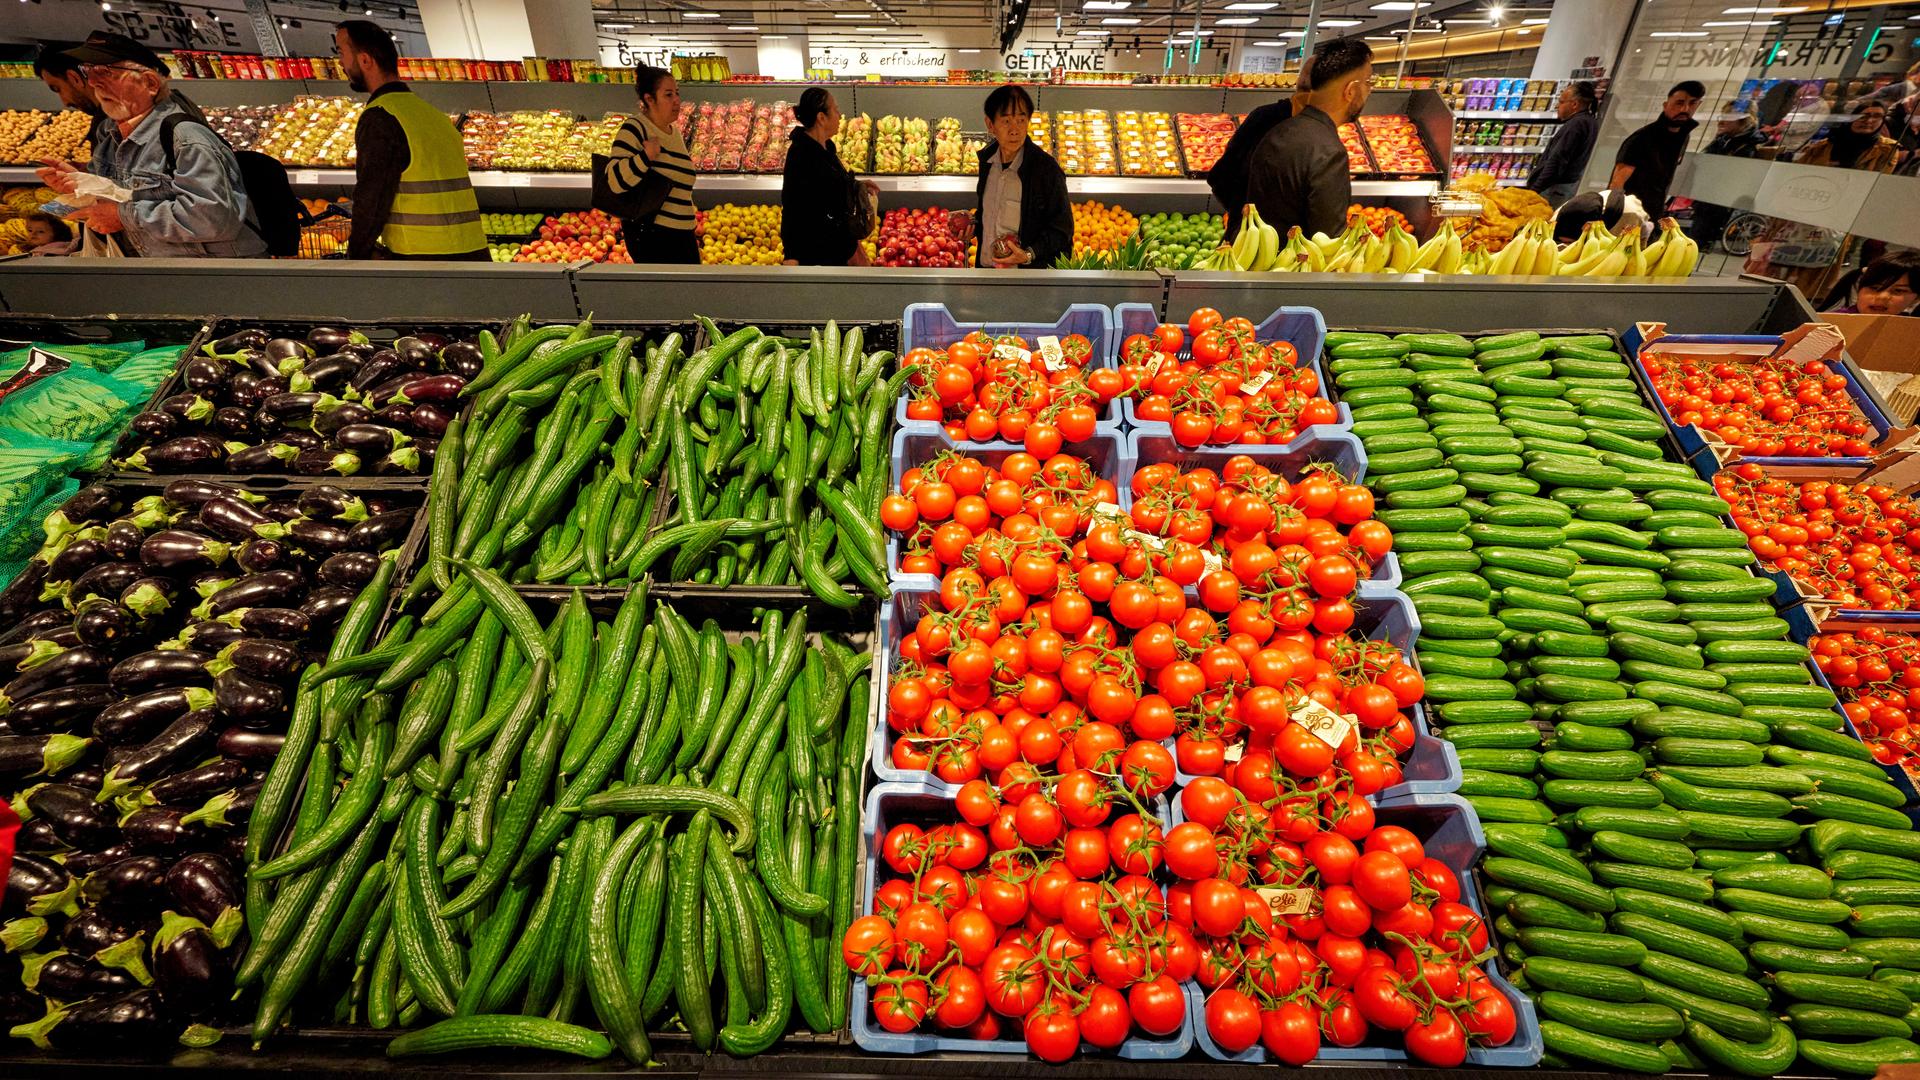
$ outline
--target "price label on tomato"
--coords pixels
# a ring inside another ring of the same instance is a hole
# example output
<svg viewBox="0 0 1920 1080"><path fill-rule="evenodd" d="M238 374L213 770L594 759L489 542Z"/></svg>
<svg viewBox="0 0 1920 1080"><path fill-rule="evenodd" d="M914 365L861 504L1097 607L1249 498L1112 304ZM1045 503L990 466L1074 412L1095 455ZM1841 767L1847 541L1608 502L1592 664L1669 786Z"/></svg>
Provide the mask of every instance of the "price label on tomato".
<svg viewBox="0 0 1920 1080"><path fill-rule="evenodd" d="M1312 698L1302 698L1289 715L1291 720L1305 729L1330 747L1337 748L1342 745L1353 727L1353 721Z"/></svg>
<svg viewBox="0 0 1920 1080"><path fill-rule="evenodd" d="M1283 916L1306 915L1311 912L1316 890L1303 888L1286 889L1280 888L1259 888L1253 891L1265 902L1275 917Z"/></svg>
<svg viewBox="0 0 1920 1080"><path fill-rule="evenodd" d="M1050 373L1060 372L1069 368L1071 364L1061 347L1059 338L1051 336L1043 336L1037 340L1037 349L1045 369Z"/></svg>

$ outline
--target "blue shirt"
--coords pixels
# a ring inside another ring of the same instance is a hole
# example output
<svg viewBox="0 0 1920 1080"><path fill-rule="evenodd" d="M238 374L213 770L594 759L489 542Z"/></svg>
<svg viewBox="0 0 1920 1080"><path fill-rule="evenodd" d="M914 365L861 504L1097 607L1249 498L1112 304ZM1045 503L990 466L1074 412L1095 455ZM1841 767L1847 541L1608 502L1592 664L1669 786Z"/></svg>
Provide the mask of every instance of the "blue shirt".
<svg viewBox="0 0 1920 1080"><path fill-rule="evenodd" d="M131 200L119 208L125 236L136 253L144 257L258 257L266 254L266 242L249 223L255 220L233 152L208 128L196 123L179 124L173 132L174 168L169 174L162 137L164 118L185 112L171 101L158 103L130 134L123 137L117 124L102 125L104 138L94 149L89 170L133 192Z"/></svg>

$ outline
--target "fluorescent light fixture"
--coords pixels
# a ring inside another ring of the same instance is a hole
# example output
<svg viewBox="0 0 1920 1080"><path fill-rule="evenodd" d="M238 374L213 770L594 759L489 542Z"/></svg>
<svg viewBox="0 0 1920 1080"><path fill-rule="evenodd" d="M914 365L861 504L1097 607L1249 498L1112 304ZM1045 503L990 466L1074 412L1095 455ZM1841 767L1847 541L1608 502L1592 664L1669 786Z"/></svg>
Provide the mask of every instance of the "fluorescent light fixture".
<svg viewBox="0 0 1920 1080"><path fill-rule="evenodd" d="M1549 23L1549 18L1543 17L1534 17L1532 18L1526 18L1522 20L1522 26L1534 26L1545 25Z"/></svg>
<svg viewBox="0 0 1920 1080"><path fill-rule="evenodd" d="M1362 20L1350 19L1321 19L1317 25L1323 28L1344 28L1362 25Z"/></svg>
<svg viewBox="0 0 1920 1080"><path fill-rule="evenodd" d="M983 50L975 48L966 48L957 50L958 53L963 54L980 54Z"/></svg>
<svg viewBox="0 0 1920 1080"><path fill-rule="evenodd" d="M1138 25L1143 21L1138 17L1115 17L1109 16L1101 19L1102 25Z"/></svg>
<svg viewBox="0 0 1920 1080"><path fill-rule="evenodd" d="M1305 35L1305 30L1289 30L1281 32L1278 36L1282 38L1293 39L1303 38Z"/></svg>
<svg viewBox="0 0 1920 1080"><path fill-rule="evenodd" d="M629 31L633 29L633 24L629 23L604 23L601 28L612 31Z"/></svg>
<svg viewBox="0 0 1920 1080"><path fill-rule="evenodd" d="M726 28L731 31L742 31L757 32L759 28L755 25L730 25Z"/></svg>
<svg viewBox="0 0 1920 1080"><path fill-rule="evenodd" d="M1449 18L1442 21L1446 27L1451 27L1457 25L1491 25L1492 20L1484 18Z"/></svg>
<svg viewBox="0 0 1920 1080"><path fill-rule="evenodd" d="M1259 21L1258 17L1250 16L1219 18L1215 20L1215 26L1227 27L1256 25Z"/></svg>
<svg viewBox="0 0 1920 1080"><path fill-rule="evenodd" d="M833 18L843 20L867 20L873 17L871 13L863 12L856 12L852 13L835 13Z"/></svg>
<svg viewBox="0 0 1920 1080"><path fill-rule="evenodd" d="M1114 11L1125 10L1131 7L1132 0L1090 0L1083 6L1089 11Z"/></svg>
<svg viewBox="0 0 1920 1080"><path fill-rule="evenodd" d="M762 36L762 40L787 40L788 35L782 34L767 34Z"/></svg>
<svg viewBox="0 0 1920 1080"><path fill-rule="evenodd" d="M1246 43L1251 47L1287 47L1288 43L1283 41L1257 41Z"/></svg>
<svg viewBox="0 0 1920 1080"><path fill-rule="evenodd" d="M1076 37L1104 37L1110 35L1110 31L1095 29L1083 29L1076 32Z"/></svg>
<svg viewBox="0 0 1920 1080"><path fill-rule="evenodd" d="M1764 27L1773 25L1777 20L1757 20L1713 20L1705 21L1701 25L1705 27Z"/></svg>
<svg viewBox="0 0 1920 1080"><path fill-rule="evenodd" d="M1278 6L1277 0L1240 0L1225 5L1225 10L1234 11L1264 11L1271 10Z"/></svg>
<svg viewBox="0 0 1920 1080"><path fill-rule="evenodd" d="M1417 2L1417 0L1384 0L1371 6L1371 10L1384 11L1413 11L1432 6L1430 2Z"/></svg>
<svg viewBox="0 0 1920 1080"><path fill-rule="evenodd" d="M1809 9L1805 6L1757 6L1753 7L1731 7L1723 10L1723 14L1736 15L1740 14L1759 15L1797 14Z"/></svg>
<svg viewBox="0 0 1920 1080"><path fill-rule="evenodd" d="M1711 36L1709 31L1652 31L1649 36L1653 38L1703 38Z"/></svg>
<svg viewBox="0 0 1920 1080"><path fill-rule="evenodd" d="M1399 39L1389 35L1366 35L1363 40L1393 42Z"/></svg>
<svg viewBox="0 0 1920 1080"><path fill-rule="evenodd" d="M688 11L683 13L683 18L688 20L705 19L716 19L721 18L719 14L714 12L694 11Z"/></svg>

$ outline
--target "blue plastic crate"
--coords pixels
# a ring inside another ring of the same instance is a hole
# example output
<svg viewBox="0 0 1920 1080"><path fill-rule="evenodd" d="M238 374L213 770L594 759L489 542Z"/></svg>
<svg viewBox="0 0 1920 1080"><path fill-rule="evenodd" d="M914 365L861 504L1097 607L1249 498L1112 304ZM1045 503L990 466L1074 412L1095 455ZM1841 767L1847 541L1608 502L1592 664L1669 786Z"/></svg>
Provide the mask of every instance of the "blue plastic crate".
<svg viewBox="0 0 1920 1080"><path fill-rule="evenodd" d="M1466 800L1454 794L1428 794L1381 802L1376 813L1377 824L1404 826L1422 840L1428 854L1454 869L1461 885L1461 902L1490 922L1470 872L1484 850L1485 840L1476 815ZM1503 1047L1470 1047L1464 1063L1469 1066L1530 1067L1540 1062L1544 1047L1532 1001L1505 980L1490 960L1483 966L1493 986L1509 999L1517 1020L1514 1038ZM1395 1034L1370 1031L1367 1041L1351 1048L1322 1044L1316 1062L1407 1062L1411 1060ZM1202 1052L1217 1060L1256 1065L1270 1060L1259 1042L1237 1054L1228 1054L1214 1043L1205 1027L1205 991L1191 983L1187 988L1191 1029Z"/></svg>
<svg viewBox="0 0 1920 1080"><path fill-rule="evenodd" d="M1262 444L1243 444L1190 448L1179 445L1169 434L1136 429L1127 433L1128 444L1136 468L1151 464L1172 463L1184 470L1197 467L1219 468L1229 458L1239 455L1250 456L1269 469L1288 475L1297 475L1309 464L1320 462L1330 463L1349 483L1362 483L1365 477L1367 456L1360 440L1349 432L1330 425L1309 427L1300 439L1284 445Z"/></svg>
<svg viewBox="0 0 1920 1080"><path fill-rule="evenodd" d="M932 816L944 820L958 820L952 808L952 789L937 783L880 783L868 790L863 827L865 880L861 913L871 912L880 875L877 840L901 817ZM865 979L854 979L849 1023L854 1043L868 1052L907 1055L942 1052L1026 1055L1029 1051L1022 1037L987 1041L943 1035L936 1029L894 1034L879 1027L873 1020ZM1191 1025L1184 1022L1178 1031L1160 1038L1136 1035L1111 1052L1083 1044L1080 1053L1087 1056L1115 1056L1128 1060L1151 1061L1173 1060L1187 1055L1193 1044ZM1019 1029L1003 1017L1003 1029Z"/></svg>
<svg viewBox="0 0 1920 1080"><path fill-rule="evenodd" d="M1033 344L1041 336L1065 337L1074 333L1087 337L1092 349L1086 370L1115 366L1114 356L1116 349L1112 310L1103 305L1082 303L1070 305L1060 319L1052 323L984 322L959 323L942 303L909 304L902 317L901 356L920 346L940 350L979 330L995 335L1014 334ZM922 431L934 426L934 422L908 420L905 394L896 405L896 419L902 426ZM1121 420L1120 403L1115 401L1102 408L1098 423L1107 428L1117 428Z"/></svg>
<svg viewBox="0 0 1920 1080"><path fill-rule="evenodd" d="M1678 425L1659 397L1640 357L1644 340L1637 327L1627 331L1621 340L1627 359L1651 404L1672 432L1683 454L1700 469L1698 458L1704 455L1717 468L1712 451L1697 425ZM1770 335L1667 335L1656 340L1653 346L1694 344L1753 346L1755 357L1766 355L1783 341L1782 337ZM1885 439L1891 427L1889 421L1846 364L1831 365L1846 381L1848 395L1875 430L1872 441L1876 446ZM1871 457L1809 457L1772 456L1750 459L1762 464L1828 466L1839 468L1863 468L1871 463Z"/></svg>
<svg viewBox="0 0 1920 1080"><path fill-rule="evenodd" d="M1325 319L1317 309L1301 307L1280 307L1255 326L1255 339L1263 343L1285 341L1293 345L1302 364L1311 368L1319 380L1319 397L1329 397L1330 385L1321 362L1321 354L1326 331ZM1130 336L1141 333L1151 334L1161 321L1155 307L1142 304L1120 304L1114 310L1115 329L1113 339L1117 365L1118 351ZM1158 435L1170 435L1170 424L1138 419L1132 398L1122 401L1122 418L1128 431L1143 431ZM1337 424L1323 426L1347 429L1352 426L1351 410L1344 403L1337 403L1340 419ZM1181 358L1191 358L1191 347L1182 347Z"/></svg>
<svg viewBox="0 0 1920 1080"><path fill-rule="evenodd" d="M1011 454L1025 451L1021 445L1007 442L967 443L953 441L936 425L920 424L903 427L894 434L889 491L896 491L905 472L926 462L942 451L961 451L978 459L991 467L998 467ZM1088 441L1064 445L1063 451L1086 459L1099 477L1114 482L1123 510L1130 504L1127 492L1134 471L1133 462L1124 439L1117 431L1099 430ZM900 573L899 568L901 539L889 531L887 545L887 571L892 582L933 589L938 586L934 575Z"/></svg>

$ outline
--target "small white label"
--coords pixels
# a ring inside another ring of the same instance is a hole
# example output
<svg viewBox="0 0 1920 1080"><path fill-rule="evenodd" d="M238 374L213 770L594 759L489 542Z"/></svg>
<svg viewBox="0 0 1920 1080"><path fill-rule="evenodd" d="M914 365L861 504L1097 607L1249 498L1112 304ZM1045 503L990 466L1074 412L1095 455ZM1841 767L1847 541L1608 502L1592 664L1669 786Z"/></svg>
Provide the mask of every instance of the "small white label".
<svg viewBox="0 0 1920 1080"><path fill-rule="evenodd" d="M1150 379L1155 378L1163 363L1167 358L1167 354L1155 350L1145 366L1146 375Z"/></svg>
<svg viewBox="0 0 1920 1080"><path fill-rule="evenodd" d="M1140 543L1146 550L1152 553L1163 553L1167 545L1167 539L1135 529L1129 529L1124 536L1127 541Z"/></svg>
<svg viewBox="0 0 1920 1080"><path fill-rule="evenodd" d="M1130 527L1130 519L1117 503L1103 501L1092 506L1088 512L1090 519L1095 521L1106 520L1112 521L1125 527Z"/></svg>
<svg viewBox="0 0 1920 1080"><path fill-rule="evenodd" d="M1275 917L1310 914L1316 890L1305 889L1259 888L1254 891L1267 903L1270 911Z"/></svg>
<svg viewBox="0 0 1920 1080"><path fill-rule="evenodd" d="M1056 337L1046 336L1038 339L1037 346L1047 372L1057 372L1067 369L1070 365Z"/></svg>
<svg viewBox="0 0 1920 1080"><path fill-rule="evenodd" d="M508 188L531 188L533 176L526 173L511 173L506 176Z"/></svg>
<svg viewBox="0 0 1920 1080"><path fill-rule="evenodd" d="M1353 721L1311 698L1303 698L1290 714L1292 721L1300 725L1329 746L1336 749L1343 743L1353 727Z"/></svg>
<svg viewBox="0 0 1920 1080"><path fill-rule="evenodd" d="M1203 548L1201 552L1206 573L1210 573L1225 569L1224 561L1214 550Z"/></svg>
<svg viewBox="0 0 1920 1080"><path fill-rule="evenodd" d="M1223 753L1223 760L1228 763L1234 763L1239 761L1243 758L1246 751L1246 745L1244 741L1240 741L1227 746Z"/></svg>
<svg viewBox="0 0 1920 1080"><path fill-rule="evenodd" d="M304 185L314 185L319 183L319 170L296 170L293 175L293 183Z"/></svg>
<svg viewBox="0 0 1920 1080"><path fill-rule="evenodd" d="M1010 343L1002 343L995 346L993 353L994 357L998 359L1028 362L1031 358L1031 352Z"/></svg>
<svg viewBox="0 0 1920 1080"><path fill-rule="evenodd" d="M1251 394L1260 392L1271 382L1275 374L1274 370L1270 368L1261 372L1250 379L1243 382L1240 388L1241 393Z"/></svg>

